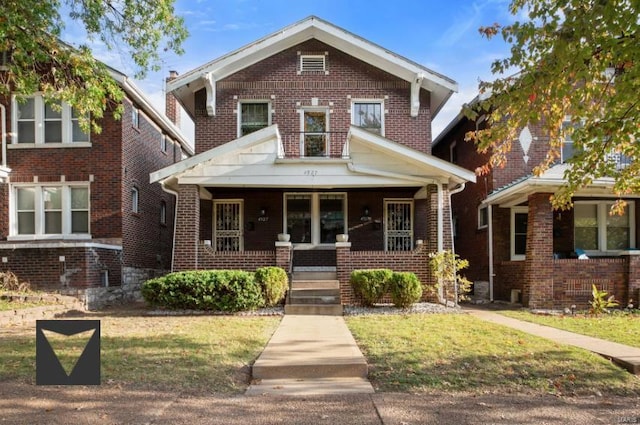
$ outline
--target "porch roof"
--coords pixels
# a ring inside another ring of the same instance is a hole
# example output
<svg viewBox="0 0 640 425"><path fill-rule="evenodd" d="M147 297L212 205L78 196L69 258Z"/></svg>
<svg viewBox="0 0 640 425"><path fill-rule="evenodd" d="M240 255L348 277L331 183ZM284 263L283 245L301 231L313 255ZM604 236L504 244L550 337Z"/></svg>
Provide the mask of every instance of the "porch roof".
<svg viewBox="0 0 640 425"><path fill-rule="evenodd" d="M311 39L317 39L371 65L411 83L418 88L423 88L431 93L430 108L433 119L450 96L459 89L457 83L453 80L332 24L315 16L310 16L272 34L240 48L190 71L167 83L167 91L173 92L189 115L195 116L195 104L194 93L243 69L280 52ZM211 113L215 114L215 101L213 101Z"/></svg>
<svg viewBox="0 0 640 425"><path fill-rule="evenodd" d="M562 187L566 182L564 178L564 174L568 166L567 164L558 164L548 169L541 176L528 176L511 184L498 189L490 194L483 202L485 204L497 205L506 208L515 206L527 202L528 196L534 193L549 192L554 192ZM612 191L614 180L611 178L600 178L594 180L589 186L576 192L574 196L583 197L618 197ZM636 195L625 195L625 197L640 197L640 193Z"/></svg>
<svg viewBox="0 0 640 425"><path fill-rule="evenodd" d="M320 157L286 158L277 124L270 126L157 171L150 175L150 182L161 182L165 187L176 190L178 184L193 184L203 186L232 187L333 188L376 187L419 187L435 183L447 184L453 186L469 181L475 181L475 173L443 160L407 147L354 126L350 128L342 157L337 159Z"/></svg>

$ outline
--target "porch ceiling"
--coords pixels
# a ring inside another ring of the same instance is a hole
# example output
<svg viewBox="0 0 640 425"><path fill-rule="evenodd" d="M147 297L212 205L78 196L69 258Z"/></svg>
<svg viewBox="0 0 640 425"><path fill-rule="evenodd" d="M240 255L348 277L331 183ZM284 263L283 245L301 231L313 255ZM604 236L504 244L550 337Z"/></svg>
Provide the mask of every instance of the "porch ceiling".
<svg viewBox="0 0 640 425"><path fill-rule="evenodd" d="M193 184L203 186L232 187L309 188L315 189L379 187L422 187L428 184L438 183L454 185L475 179L475 175L469 171L355 127L351 128L343 158L285 158L277 124L266 128L180 162L151 174L150 182L161 182L167 187L175 190L180 184Z"/></svg>

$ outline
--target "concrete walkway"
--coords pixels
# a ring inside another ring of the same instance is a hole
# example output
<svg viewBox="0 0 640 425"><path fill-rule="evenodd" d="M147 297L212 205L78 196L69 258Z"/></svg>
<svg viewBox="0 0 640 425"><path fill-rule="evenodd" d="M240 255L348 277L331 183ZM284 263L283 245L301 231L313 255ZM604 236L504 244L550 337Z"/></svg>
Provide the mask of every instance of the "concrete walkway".
<svg viewBox="0 0 640 425"><path fill-rule="evenodd" d="M342 316L301 315L285 315L281 323L262 353L256 361L252 369L253 382L247 391L247 395L264 394L306 395L318 394L373 393L373 389L367 378L368 366Z"/></svg>
<svg viewBox="0 0 640 425"><path fill-rule="evenodd" d="M523 321L507 317L506 316L479 308L471 307L465 307L465 311L483 320L502 325L563 344L575 346L601 355L612 360L632 373L637 375L640 374L640 348L633 347L592 337L582 335L546 326Z"/></svg>

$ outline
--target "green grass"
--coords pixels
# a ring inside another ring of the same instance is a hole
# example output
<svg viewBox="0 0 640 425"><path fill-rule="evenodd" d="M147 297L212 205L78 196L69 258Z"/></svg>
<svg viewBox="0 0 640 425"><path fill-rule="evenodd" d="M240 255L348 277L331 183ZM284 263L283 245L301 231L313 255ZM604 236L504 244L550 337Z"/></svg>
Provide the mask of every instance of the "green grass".
<svg viewBox="0 0 640 425"><path fill-rule="evenodd" d="M55 304L50 302L31 302L9 301L6 299L0 299L0 311L8 311L20 309L24 309L29 308Z"/></svg>
<svg viewBox="0 0 640 425"><path fill-rule="evenodd" d="M549 326L581 334L640 348L640 315L636 314L625 314L615 313L602 315L597 317L589 315L580 314L573 316L553 316L533 314L525 311L506 311L500 313L506 316L535 323Z"/></svg>
<svg viewBox="0 0 640 425"><path fill-rule="evenodd" d="M597 355L579 349L561 345L514 330L485 322L467 315L411 315L348 317L347 322L370 365L369 376L375 388L380 391L421 392L454 391L477 392L521 392L567 394L591 394L595 392L614 394L640 394L640 380Z"/></svg>
<svg viewBox="0 0 640 425"><path fill-rule="evenodd" d="M249 367L261 352L280 321L280 317L193 316L189 317L147 317L135 313L131 315L100 315L86 318L101 320L101 366L102 384L201 393L238 393L247 388L250 376ZM35 383L35 327L7 329L0 331L0 382L7 380L16 380ZM57 355L63 358L69 354L63 351ZM72 350L71 339L67 349Z"/></svg>

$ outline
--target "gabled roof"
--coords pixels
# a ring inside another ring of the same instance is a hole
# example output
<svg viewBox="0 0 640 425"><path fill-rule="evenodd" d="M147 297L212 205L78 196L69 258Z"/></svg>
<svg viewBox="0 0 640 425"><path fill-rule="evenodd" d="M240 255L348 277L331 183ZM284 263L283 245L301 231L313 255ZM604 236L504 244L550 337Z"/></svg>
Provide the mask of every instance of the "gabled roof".
<svg viewBox="0 0 640 425"><path fill-rule="evenodd" d="M419 81L419 86L431 92L431 113L433 118L451 95L458 87L456 82L451 79L336 26L315 16L310 16L298 22L192 70L167 83L167 91L173 91L187 112L194 117L194 93L205 87L205 76L210 76L213 81L218 81L275 54L311 39L317 39L369 64L414 84Z"/></svg>
<svg viewBox="0 0 640 425"><path fill-rule="evenodd" d="M452 186L469 181L475 181L475 174L467 170L419 151L414 150L354 126L350 128L347 145L342 158L285 158L278 126L275 124L157 171L150 175L150 182L162 182L164 186L175 190L178 184L195 184L205 186L236 187L336 188L371 187L420 187L434 183L447 183Z"/></svg>

